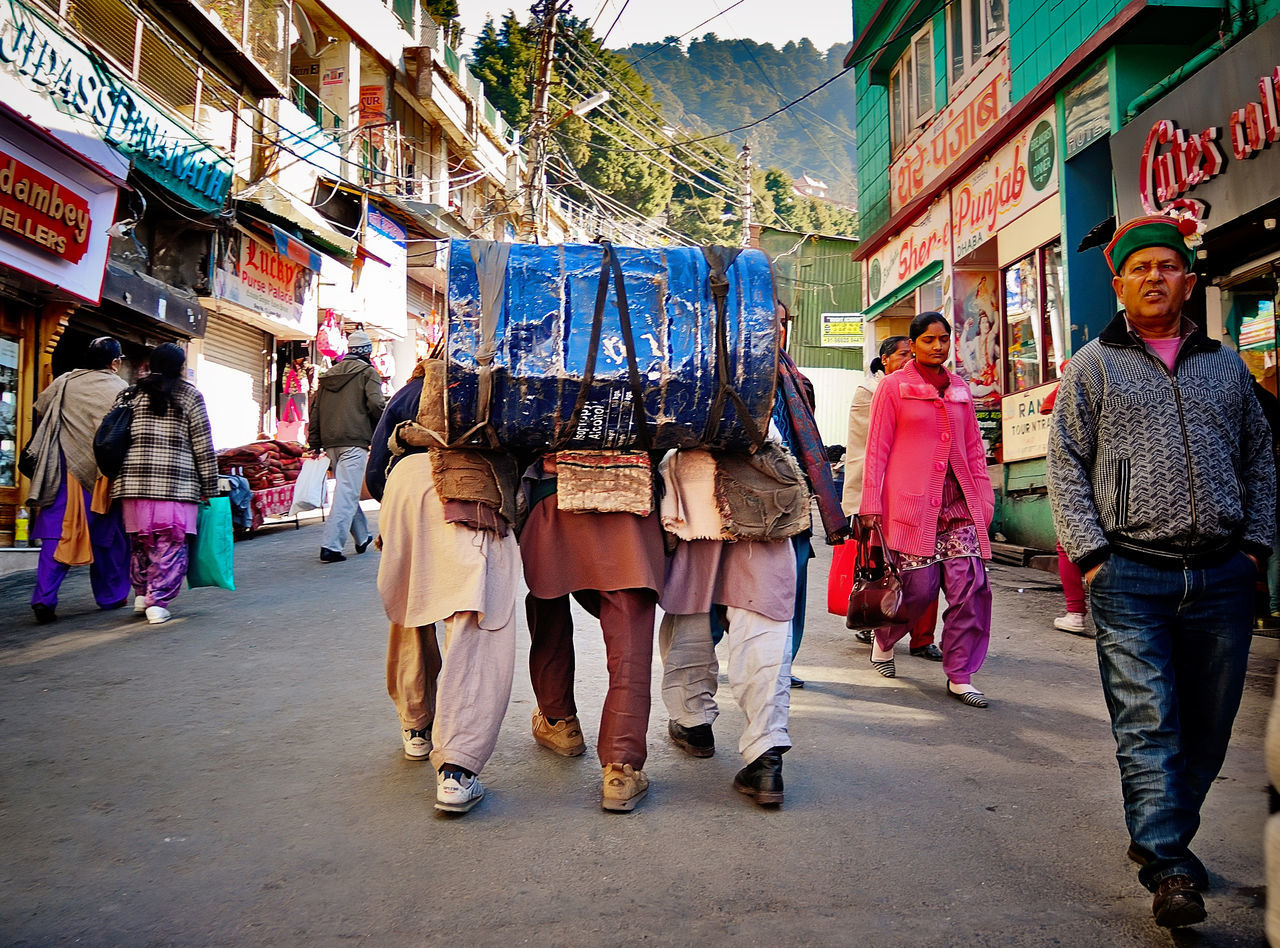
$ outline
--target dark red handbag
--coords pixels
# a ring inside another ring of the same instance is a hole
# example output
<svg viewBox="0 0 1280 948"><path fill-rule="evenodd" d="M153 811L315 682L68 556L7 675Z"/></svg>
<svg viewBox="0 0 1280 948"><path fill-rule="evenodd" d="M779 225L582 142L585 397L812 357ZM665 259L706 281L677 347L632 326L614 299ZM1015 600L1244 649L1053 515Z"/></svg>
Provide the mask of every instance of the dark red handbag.
<svg viewBox="0 0 1280 948"><path fill-rule="evenodd" d="M872 535L864 535L859 542L853 582L846 617L846 627L852 629L869 629L896 623L902 610L903 592L901 578L892 554L885 542L878 522L871 531L883 553L882 562L877 563L872 551Z"/></svg>

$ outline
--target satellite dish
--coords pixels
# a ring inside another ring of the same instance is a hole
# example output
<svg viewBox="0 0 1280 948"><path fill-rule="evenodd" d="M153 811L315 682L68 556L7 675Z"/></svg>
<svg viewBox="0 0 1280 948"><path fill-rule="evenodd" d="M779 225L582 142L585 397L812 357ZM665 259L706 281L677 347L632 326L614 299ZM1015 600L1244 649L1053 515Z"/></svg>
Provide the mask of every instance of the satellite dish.
<svg viewBox="0 0 1280 948"><path fill-rule="evenodd" d="M320 54L326 51L335 41L331 38L327 38L323 45L318 45L316 32L308 17L299 5L295 3L292 8L292 24L297 36L296 42L300 42L306 54L311 58L318 58Z"/></svg>

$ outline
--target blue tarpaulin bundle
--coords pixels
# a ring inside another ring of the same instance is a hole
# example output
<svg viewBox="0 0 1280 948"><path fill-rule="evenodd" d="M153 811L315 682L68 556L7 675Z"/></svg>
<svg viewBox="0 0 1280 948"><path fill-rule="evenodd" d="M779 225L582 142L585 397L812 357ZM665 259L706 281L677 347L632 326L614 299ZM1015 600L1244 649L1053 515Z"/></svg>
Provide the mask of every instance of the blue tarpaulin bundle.
<svg viewBox="0 0 1280 948"><path fill-rule="evenodd" d="M706 447L747 448L767 429L777 378L779 334L769 262L761 250L717 248L615 249L606 244L548 246L455 240L450 247L447 349L447 403L450 439L458 443L493 442L514 450ZM724 305L716 306L713 283L719 286Z"/></svg>

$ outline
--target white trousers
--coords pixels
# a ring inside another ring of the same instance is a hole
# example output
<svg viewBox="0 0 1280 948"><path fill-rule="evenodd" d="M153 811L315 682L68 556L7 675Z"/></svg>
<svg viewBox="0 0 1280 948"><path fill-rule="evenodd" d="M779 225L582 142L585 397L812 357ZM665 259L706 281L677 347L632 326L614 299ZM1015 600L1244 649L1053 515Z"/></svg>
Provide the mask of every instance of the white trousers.
<svg viewBox="0 0 1280 948"><path fill-rule="evenodd" d="M727 607L728 679L735 698L746 719L746 727L738 743L740 753L748 764L773 747L791 747L788 726L791 670L790 649L790 620L774 620L746 609ZM659 648L663 666L662 697L671 719L686 727L713 723L718 715L716 700L719 667L706 613L690 615L664 615L659 630Z"/></svg>
<svg viewBox="0 0 1280 948"><path fill-rule="evenodd" d="M437 770L446 763L456 764L476 773L480 773L495 747L511 694L516 650L516 622L513 610L511 621L499 629L481 629L476 612L458 612L446 619L442 663L437 685L435 715L432 727L431 763Z"/></svg>

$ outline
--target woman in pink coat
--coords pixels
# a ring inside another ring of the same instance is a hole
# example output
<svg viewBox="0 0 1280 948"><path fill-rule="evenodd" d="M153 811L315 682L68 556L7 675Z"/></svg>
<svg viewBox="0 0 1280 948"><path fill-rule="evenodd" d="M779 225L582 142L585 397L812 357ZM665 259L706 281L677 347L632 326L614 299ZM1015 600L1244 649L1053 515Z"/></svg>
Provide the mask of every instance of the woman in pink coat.
<svg viewBox="0 0 1280 948"><path fill-rule="evenodd" d="M943 616L942 652L948 694L972 707L985 708L989 702L970 680L985 659L990 632L992 598L983 560L990 558L989 528L994 508L994 498L968 383L944 367L950 351L951 325L939 313L923 313L913 319L909 333L915 361L881 381L873 399L859 515L865 528L878 524L902 574L904 601L898 623L877 629L870 663L886 678L896 676L892 650L942 589L948 604Z"/></svg>

